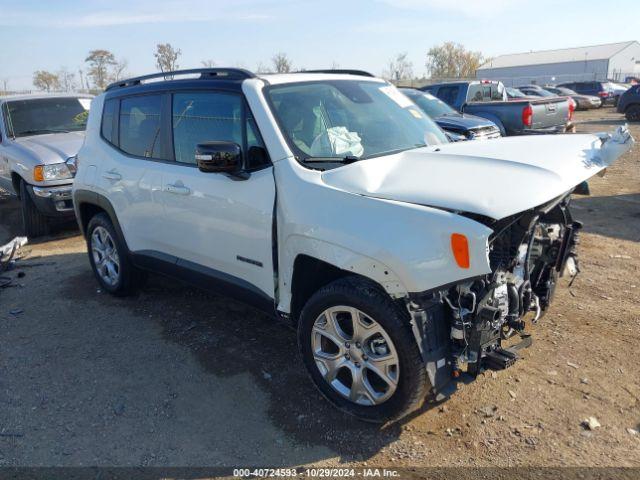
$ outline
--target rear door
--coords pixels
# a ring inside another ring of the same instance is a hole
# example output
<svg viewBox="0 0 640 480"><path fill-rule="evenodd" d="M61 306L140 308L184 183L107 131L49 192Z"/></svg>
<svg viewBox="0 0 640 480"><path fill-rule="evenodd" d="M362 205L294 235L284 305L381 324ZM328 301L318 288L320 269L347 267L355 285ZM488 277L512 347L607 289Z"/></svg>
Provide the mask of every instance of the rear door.
<svg viewBox="0 0 640 480"><path fill-rule="evenodd" d="M103 110L101 130L101 138L110 145L91 152L89 169L97 167L94 183L98 191L106 196L113 206L122 229L129 249L133 251L161 251L163 247L163 232L165 228L163 216L163 208L160 195L161 185L161 174L157 166L166 160L166 146L163 138L161 116L162 94L147 94L106 100Z"/></svg>
<svg viewBox="0 0 640 480"><path fill-rule="evenodd" d="M198 269L214 277L221 277L225 282L238 285L267 297L274 298L274 290L272 236L275 187L271 164L264 157L250 160L246 154L251 147L263 147L260 135L241 92L209 91L174 92L171 100L173 145L175 153L175 162L163 165L162 195L165 213L164 218L167 227L164 231L167 253L178 258L178 264ZM239 144L245 153L245 166L250 172L249 178L244 180L221 173L204 173L197 168L195 158L196 145L213 141L229 141Z"/></svg>

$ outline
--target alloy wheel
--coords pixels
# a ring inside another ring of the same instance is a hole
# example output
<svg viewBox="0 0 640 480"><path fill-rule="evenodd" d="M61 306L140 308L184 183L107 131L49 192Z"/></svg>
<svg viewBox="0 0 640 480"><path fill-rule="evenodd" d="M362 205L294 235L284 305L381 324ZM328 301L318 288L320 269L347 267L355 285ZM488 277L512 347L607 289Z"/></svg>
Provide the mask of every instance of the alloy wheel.
<svg viewBox="0 0 640 480"><path fill-rule="evenodd" d="M342 396L357 404L367 406L379 405L389 399L397 389L400 369L398 354L390 337L381 325L363 312L355 308L346 306L337 306L325 310L314 322L311 340L312 351L316 365L324 379L337 392Z"/></svg>
<svg viewBox="0 0 640 480"><path fill-rule="evenodd" d="M101 279L110 286L116 286L120 275L120 260L114 240L106 228L99 226L93 230L91 237L91 249L96 270Z"/></svg>

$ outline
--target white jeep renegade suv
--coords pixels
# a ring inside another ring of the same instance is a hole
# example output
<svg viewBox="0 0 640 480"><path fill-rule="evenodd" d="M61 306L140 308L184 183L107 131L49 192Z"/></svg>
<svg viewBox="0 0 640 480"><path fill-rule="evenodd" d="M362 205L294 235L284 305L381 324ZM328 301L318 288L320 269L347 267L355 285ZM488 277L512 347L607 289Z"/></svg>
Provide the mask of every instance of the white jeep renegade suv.
<svg viewBox="0 0 640 480"><path fill-rule="evenodd" d="M505 369L518 358L517 349L530 343L525 318L537 320L549 305L558 277L566 271L576 274L575 245L580 224L573 220L568 206L574 187L613 163L634 141L623 127L612 135L560 135L504 138L489 142L448 142L442 130L392 85L357 70L256 76L240 69L201 69L140 77L113 84L93 102L73 190L75 212L87 240L90 261L101 287L116 295L132 294L144 270L161 272L245 301L262 310L290 320L297 326L300 352L314 384L338 408L368 421L394 421L420 405L427 396L441 400L453 391L460 375L473 376L484 368ZM513 336L520 342L509 348L502 342Z"/></svg>

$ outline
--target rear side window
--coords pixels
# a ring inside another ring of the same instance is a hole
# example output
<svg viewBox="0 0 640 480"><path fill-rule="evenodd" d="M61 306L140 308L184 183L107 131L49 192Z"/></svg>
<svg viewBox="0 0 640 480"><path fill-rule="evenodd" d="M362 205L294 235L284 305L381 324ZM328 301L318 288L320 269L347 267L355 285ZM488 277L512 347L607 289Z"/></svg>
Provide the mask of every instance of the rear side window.
<svg viewBox="0 0 640 480"><path fill-rule="evenodd" d="M438 89L437 96L439 98L449 105L455 105L459 92L460 86L445 86Z"/></svg>
<svg viewBox="0 0 640 480"><path fill-rule="evenodd" d="M175 94L173 98L173 111L172 115L175 156L176 162L195 164L195 149L198 144L213 141L229 141L243 146L242 100L239 95L224 93L187 93L183 94Z"/></svg>
<svg viewBox="0 0 640 480"><path fill-rule="evenodd" d="M161 95L147 95L123 99L120 106L119 125L119 148L129 154L142 157L160 159L162 150L161 125Z"/></svg>
<svg viewBox="0 0 640 480"><path fill-rule="evenodd" d="M116 144L116 139L114 133L114 126L115 114L118 100L113 99L107 100L104 104L102 118L102 123L101 130L103 138L112 144Z"/></svg>

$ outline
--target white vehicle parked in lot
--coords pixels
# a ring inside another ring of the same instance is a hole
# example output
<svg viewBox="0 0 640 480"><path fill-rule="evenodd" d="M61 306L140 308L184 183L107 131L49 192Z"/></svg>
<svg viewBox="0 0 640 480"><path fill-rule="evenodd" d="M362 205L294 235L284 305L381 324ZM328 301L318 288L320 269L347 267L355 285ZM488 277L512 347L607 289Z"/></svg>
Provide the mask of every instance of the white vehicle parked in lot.
<svg viewBox="0 0 640 480"><path fill-rule="evenodd" d="M91 96L66 94L62 95L38 94L0 97L0 187L19 196L22 206L23 227L26 235L31 237L47 234L51 218L73 218L73 208L71 196L71 186L75 170L75 157L84 139L84 133Z"/></svg>
<svg viewBox="0 0 640 480"><path fill-rule="evenodd" d="M358 72L314 72L257 76L239 69L204 69L140 77L113 84L93 102L73 193L76 214L87 241L90 261L101 287L117 296L133 292L144 269L166 274L239 298L263 310L290 320L297 326L301 356L316 386L338 408L369 421L394 421L419 406L427 395L441 400L453 391L461 371L476 374L483 368L506 368L516 360L518 347L530 344L523 318L531 311L535 322L549 305L558 277L566 268L575 274L576 234L581 225L573 220L568 206L573 188L608 166L634 142L624 127L612 135L559 135L505 138L486 142L448 143L442 131L393 85ZM505 348L502 341L517 334L523 338L515 348Z"/></svg>

